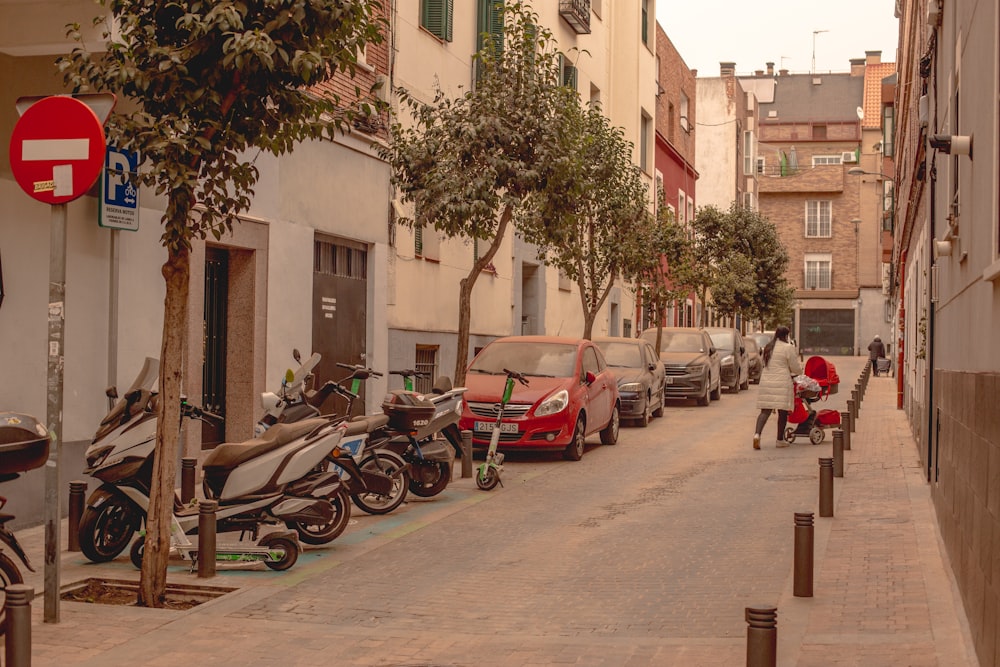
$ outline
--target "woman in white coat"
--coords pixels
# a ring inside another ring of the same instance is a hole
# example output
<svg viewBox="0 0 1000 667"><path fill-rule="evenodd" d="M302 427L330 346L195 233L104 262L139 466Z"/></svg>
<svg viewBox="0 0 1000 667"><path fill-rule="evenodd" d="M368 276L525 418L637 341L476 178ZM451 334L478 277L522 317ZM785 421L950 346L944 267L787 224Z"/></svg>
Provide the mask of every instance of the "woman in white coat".
<svg viewBox="0 0 1000 667"><path fill-rule="evenodd" d="M754 449L760 449L761 433L772 411L777 409L778 417L776 447L780 448L790 446L783 438L789 412L794 409L794 386L792 378L802 372L796 348L788 342L789 328L785 326L778 326L773 338L764 349L763 356L764 367L758 389L758 407L761 411L757 419L753 443Z"/></svg>

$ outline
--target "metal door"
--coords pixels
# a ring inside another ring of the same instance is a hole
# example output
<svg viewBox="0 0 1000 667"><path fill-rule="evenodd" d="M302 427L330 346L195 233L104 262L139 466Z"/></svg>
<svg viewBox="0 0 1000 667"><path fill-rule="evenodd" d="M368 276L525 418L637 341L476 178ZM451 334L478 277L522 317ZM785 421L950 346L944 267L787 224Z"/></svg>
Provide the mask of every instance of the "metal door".
<svg viewBox="0 0 1000 667"><path fill-rule="evenodd" d="M228 254L225 250L208 247L206 251L205 267L203 340L204 354L201 404L204 409L225 417L226 411L226 382L228 295ZM202 449L209 449L225 440L225 422L217 423L210 420L202 422Z"/></svg>
<svg viewBox="0 0 1000 667"><path fill-rule="evenodd" d="M322 359L316 370L316 388L328 380L337 380L345 376L346 371L336 366L337 362L349 364L365 364L367 329L367 248L364 244L328 237L317 236L314 245L313 323L313 351L321 353ZM322 408L325 413L332 412L343 413L345 406L343 399L333 396ZM352 414L365 414L363 383L359 391L361 398L353 405Z"/></svg>

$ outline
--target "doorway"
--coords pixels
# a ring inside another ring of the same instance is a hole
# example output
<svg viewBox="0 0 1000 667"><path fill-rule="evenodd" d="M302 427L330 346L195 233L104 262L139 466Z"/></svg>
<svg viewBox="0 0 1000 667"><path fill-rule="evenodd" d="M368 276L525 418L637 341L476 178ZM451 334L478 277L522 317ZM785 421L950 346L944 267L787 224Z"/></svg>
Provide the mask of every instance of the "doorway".
<svg viewBox="0 0 1000 667"><path fill-rule="evenodd" d="M226 380L229 286L229 257L227 252L221 248L209 247L206 250L205 265L203 335L204 362L202 372L202 393L201 404L203 408L224 418L226 414ZM217 423L212 420L204 420L201 427L202 449L209 449L225 441L225 421Z"/></svg>

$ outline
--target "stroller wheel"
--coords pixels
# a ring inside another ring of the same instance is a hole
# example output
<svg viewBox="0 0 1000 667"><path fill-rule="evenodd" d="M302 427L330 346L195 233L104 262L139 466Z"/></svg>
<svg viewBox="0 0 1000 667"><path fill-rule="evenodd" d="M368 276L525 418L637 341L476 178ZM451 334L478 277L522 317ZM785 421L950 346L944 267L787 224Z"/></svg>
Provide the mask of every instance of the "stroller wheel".
<svg viewBox="0 0 1000 667"><path fill-rule="evenodd" d="M824 441L825 437L825 431L818 427L813 427L810 431L809 436L810 442L814 445L818 445Z"/></svg>
<svg viewBox="0 0 1000 667"><path fill-rule="evenodd" d="M784 438L788 443L793 443L795 439L795 430L791 427L786 427L784 434Z"/></svg>

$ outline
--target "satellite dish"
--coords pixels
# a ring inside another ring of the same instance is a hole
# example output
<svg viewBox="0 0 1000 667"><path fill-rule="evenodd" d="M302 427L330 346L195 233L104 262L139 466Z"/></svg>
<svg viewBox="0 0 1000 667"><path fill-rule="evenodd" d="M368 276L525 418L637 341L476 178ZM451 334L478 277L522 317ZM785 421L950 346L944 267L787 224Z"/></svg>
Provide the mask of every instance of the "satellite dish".
<svg viewBox="0 0 1000 667"><path fill-rule="evenodd" d="M863 120L864 118L864 111L862 107L858 106L856 109L856 113L859 120Z"/></svg>

